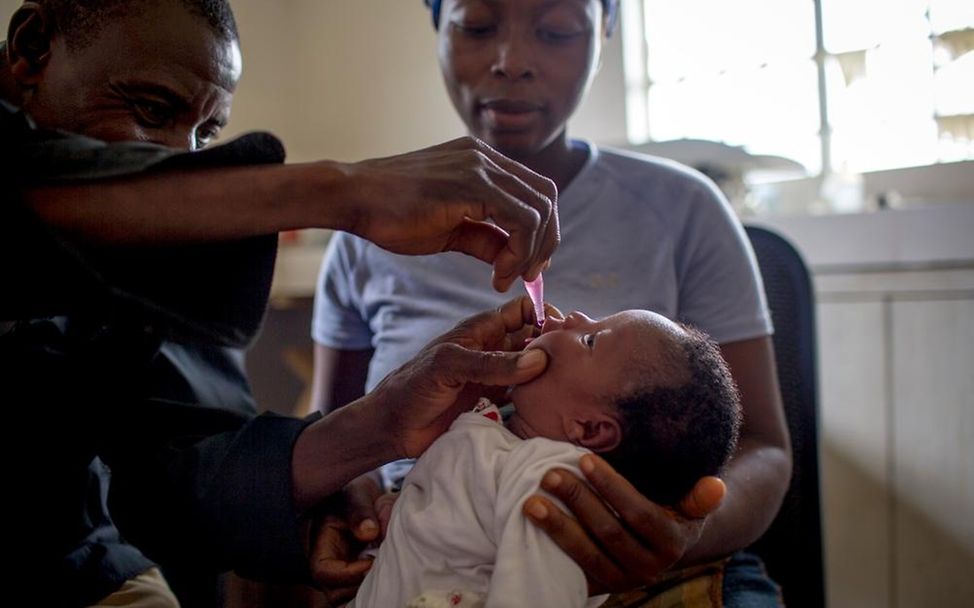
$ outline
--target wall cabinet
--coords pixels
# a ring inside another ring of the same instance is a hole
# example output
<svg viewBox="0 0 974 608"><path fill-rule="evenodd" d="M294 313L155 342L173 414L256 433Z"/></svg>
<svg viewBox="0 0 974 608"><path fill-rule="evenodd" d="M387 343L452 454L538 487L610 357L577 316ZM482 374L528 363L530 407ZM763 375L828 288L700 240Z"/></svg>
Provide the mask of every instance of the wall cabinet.
<svg viewBox="0 0 974 608"><path fill-rule="evenodd" d="M823 494L828 598L831 608L872 606L913 607L974 605L974 305L974 206L964 205L955 208L883 212L870 216L782 218L760 222L788 236L802 251L813 272L818 318Z"/></svg>

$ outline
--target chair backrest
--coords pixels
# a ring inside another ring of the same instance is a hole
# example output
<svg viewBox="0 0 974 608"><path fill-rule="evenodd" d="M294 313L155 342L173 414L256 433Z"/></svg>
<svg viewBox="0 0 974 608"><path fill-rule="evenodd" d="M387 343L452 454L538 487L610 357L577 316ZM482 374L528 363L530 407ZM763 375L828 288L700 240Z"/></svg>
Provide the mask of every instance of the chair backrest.
<svg viewBox="0 0 974 608"><path fill-rule="evenodd" d="M817 377L816 368L816 338L813 290L806 265L797 250L781 236L766 228L747 226L746 231L756 254L774 326L774 343L778 377L793 450L793 475L781 509L769 529L750 549L763 559L772 578L782 586L785 604L790 607L823 607L825 603L819 474Z"/></svg>

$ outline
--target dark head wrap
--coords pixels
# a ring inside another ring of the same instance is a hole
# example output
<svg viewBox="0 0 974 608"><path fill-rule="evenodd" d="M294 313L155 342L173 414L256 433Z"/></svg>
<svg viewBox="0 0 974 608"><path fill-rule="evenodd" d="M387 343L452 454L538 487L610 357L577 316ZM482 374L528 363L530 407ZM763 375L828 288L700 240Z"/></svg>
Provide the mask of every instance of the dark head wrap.
<svg viewBox="0 0 974 608"><path fill-rule="evenodd" d="M604 17L606 25L606 35L611 35L616 24L618 14L619 0L601 0L604 8ZM424 4L430 8L432 20L434 27L438 29L442 0L424 0Z"/></svg>

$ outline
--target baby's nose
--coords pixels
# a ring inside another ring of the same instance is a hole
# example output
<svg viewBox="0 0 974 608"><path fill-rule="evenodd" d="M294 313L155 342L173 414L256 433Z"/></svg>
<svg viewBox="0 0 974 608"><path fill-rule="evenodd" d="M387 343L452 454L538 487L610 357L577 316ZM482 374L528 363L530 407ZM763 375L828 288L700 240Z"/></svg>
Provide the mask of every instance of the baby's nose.
<svg viewBox="0 0 974 608"><path fill-rule="evenodd" d="M544 322L541 329L541 334L559 330L563 327L565 320L551 315L546 315Z"/></svg>
<svg viewBox="0 0 974 608"><path fill-rule="evenodd" d="M565 330L584 326L593 322L593 320L580 311L575 311L567 315L564 319L560 319L551 315L547 316L541 331L542 334L552 331Z"/></svg>
<svg viewBox="0 0 974 608"><path fill-rule="evenodd" d="M566 316L563 322L562 329L569 329L586 326L594 322L590 317L579 311L574 311Z"/></svg>

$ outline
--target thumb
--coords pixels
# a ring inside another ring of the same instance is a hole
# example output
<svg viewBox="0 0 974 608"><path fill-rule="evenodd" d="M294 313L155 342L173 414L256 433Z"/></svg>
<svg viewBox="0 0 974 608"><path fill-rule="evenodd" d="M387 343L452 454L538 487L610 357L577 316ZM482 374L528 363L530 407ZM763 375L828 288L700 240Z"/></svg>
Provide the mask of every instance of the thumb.
<svg viewBox="0 0 974 608"><path fill-rule="evenodd" d="M547 365L547 354L538 348L517 352L490 351L486 352L475 351L458 347L457 352L450 360L451 366L450 375L460 383L472 382L484 385L506 386L528 382L542 373Z"/></svg>
<svg viewBox="0 0 974 608"><path fill-rule="evenodd" d="M492 283L495 290L502 293L507 291L517 276L514 272L514 260L508 255L501 255L505 249L509 240L509 235L497 226L484 222L478 222L467 220L455 232L445 249L449 251L457 251L476 258L493 266Z"/></svg>
<svg viewBox="0 0 974 608"><path fill-rule="evenodd" d="M680 503L679 509L683 515L689 518L704 518L718 508L726 492L726 486L721 479L711 476L700 478L686 497Z"/></svg>
<svg viewBox="0 0 974 608"><path fill-rule="evenodd" d="M461 252L476 258L489 264L493 264L498 255L505 247L509 236L500 228L490 223L470 220L468 219L455 229L450 240L444 250Z"/></svg>

